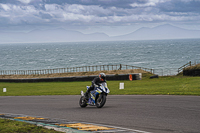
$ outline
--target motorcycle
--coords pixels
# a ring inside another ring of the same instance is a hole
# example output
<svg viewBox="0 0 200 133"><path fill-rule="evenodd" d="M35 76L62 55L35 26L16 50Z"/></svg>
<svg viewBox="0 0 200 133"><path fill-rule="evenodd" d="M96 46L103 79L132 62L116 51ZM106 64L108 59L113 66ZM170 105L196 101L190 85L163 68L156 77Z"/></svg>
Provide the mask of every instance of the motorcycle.
<svg viewBox="0 0 200 133"><path fill-rule="evenodd" d="M87 100L86 101L84 93L85 92L81 91L81 97L79 101L79 103L80 107L84 108L85 107L88 105L93 106L97 106L95 107L99 108L103 107L106 101L106 97L107 95L110 91L107 86L107 83L103 82L105 83L101 83L100 86L96 87L95 87L93 91L90 91L89 95L89 99ZM90 86L86 86L87 88L88 90Z"/></svg>

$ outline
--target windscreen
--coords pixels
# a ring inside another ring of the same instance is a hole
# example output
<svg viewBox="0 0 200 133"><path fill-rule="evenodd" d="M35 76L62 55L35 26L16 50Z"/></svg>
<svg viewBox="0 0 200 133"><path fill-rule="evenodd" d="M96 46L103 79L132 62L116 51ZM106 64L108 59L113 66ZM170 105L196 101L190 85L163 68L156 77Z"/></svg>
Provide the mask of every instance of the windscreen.
<svg viewBox="0 0 200 133"><path fill-rule="evenodd" d="M107 85L107 84L108 83L104 82L100 84L102 85L107 88L108 88Z"/></svg>

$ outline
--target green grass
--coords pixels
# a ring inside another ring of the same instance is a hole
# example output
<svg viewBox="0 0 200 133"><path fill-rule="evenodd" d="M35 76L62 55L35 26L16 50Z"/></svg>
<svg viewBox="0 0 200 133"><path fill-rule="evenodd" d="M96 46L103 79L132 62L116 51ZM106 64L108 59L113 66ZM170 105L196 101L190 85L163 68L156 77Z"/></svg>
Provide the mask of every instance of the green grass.
<svg viewBox="0 0 200 133"><path fill-rule="evenodd" d="M110 95L170 95L200 95L200 77L194 77L176 76L162 77L151 79L149 79L149 76L145 76L142 80L138 80L130 81L127 80L121 81L107 81L109 89L111 90ZM52 82L30 83L0 83L0 96L19 96L40 95L79 95L81 90L86 91L86 86L88 85L92 85L90 81L86 82ZM119 84L120 82L124 82L125 89L121 90L119 88ZM3 92L3 88L7 88L7 92Z"/></svg>
<svg viewBox="0 0 200 133"><path fill-rule="evenodd" d="M200 77L187 77L183 78L177 77L162 77L158 79L149 79L137 81L131 81L133 82L127 81L124 82L125 86L125 89L123 90L113 90L112 94L127 94L148 95L200 95ZM112 87L112 84L108 84L111 85Z"/></svg>
<svg viewBox="0 0 200 133"><path fill-rule="evenodd" d="M190 66L186 68L183 69L186 70L199 70L200 68L200 63L192 66Z"/></svg>
<svg viewBox="0 0 200 133"><path fill-rule="evenodd" d="M31 124L25 123L26 122L21 122L5 119L0 119L0 132L3 133L62 133L51 129L47 129L42 127Z"/></svg>

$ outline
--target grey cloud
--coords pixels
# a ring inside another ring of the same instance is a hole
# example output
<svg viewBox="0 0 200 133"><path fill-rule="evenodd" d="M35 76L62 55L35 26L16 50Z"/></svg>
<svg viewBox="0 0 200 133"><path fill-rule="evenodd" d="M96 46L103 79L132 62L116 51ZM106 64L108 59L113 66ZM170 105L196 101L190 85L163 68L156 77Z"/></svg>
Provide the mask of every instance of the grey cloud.
<svg viewBox="0 0 200 133"><path fill-rule="evenodd" d="M16 0L0 0L0 3L7 4L20 4L20 2Z"/></svg>
<svg viewBox="0 0 200 133"><path fill-rule="evenodd" d="M107 8L110 7L127 8L133 8L129 5L133 3L133 2L136 3L140 3L140 4L148 2L148 0L133 0L135 1L131 0L0 0L0 3L9 4L26 4L38 6L36 5L41 4L56 4L60 5L67 4L72 4L89 5L97 5L101 7ZM20 1L24 1L25 2L20 2Z"/></svg>
<svg viewBox="0 0 200 133"><path fill-rule="evenodd" d="M189 1L181 0L135 0L137 1L129 0L66 0L30 0L26 2L23 2L11 0L3 1L5 0L0 0L0 23L15 24L39 24L54 24L56 23L73 25L77 24L90 25L107 25L133 23L157 22L161 22L188 21L199 21L200 19L195 13L199 14L200 1L196 0L187 0Z"/></svg>
<svg viewBox="0 0 200 133"><path fill-rule="evenodd" d="M41 18L44 19L51 19L53 17L51 15L47 13L39 12L39 16L43 17Z"/></svg>
<svg viewBox="0 0 200 133"><path fill-rule="evenodd" d="M173 0L168 2L162 3L161 2L158 6L159 9L164 12L196 12L200 13L200 1L198 0L190 0L186 1L180 0Z"/></svg>
<svg viewBox="0 0 200 133"><path fill-rule="evenodd" d="M105 8L110 7L114 7L127 8L131 8L130 4L134 1L132 0L66 0L68 1L64 0L43 0L43 2L50 4L60 4L60 5L64 3L70 4L74 4L89 5L97 5Z"/></svg>

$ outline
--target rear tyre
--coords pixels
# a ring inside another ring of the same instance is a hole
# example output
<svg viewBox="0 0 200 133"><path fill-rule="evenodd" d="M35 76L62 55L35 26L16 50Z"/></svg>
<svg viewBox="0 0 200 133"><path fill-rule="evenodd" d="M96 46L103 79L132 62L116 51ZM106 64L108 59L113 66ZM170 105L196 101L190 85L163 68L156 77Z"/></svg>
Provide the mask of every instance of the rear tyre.
<svg viewBox="0 0 200 133"><path fill-rule="evenodd" d="M85 96L81 96L80 100L79 101L80 108L81 107L83 108L87 106L87 103L84 97Z"/></svg>
<svg viewBox="0 0 200 133"><path fill-rule="evenodd" d="M106 95L105 94L101 94L96 97L96 102L95 100L96 104L97 109L98 108L102 108L104 105L106 101Z"/></svg>

